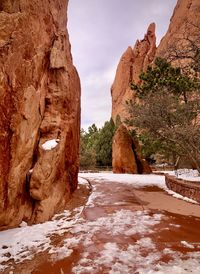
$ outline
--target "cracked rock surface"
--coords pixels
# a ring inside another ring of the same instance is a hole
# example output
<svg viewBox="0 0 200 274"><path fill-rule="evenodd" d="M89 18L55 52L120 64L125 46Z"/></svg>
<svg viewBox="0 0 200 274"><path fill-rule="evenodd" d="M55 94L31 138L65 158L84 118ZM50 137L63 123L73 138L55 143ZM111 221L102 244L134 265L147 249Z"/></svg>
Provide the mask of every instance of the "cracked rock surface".
<svg viewBox="0 0 200 274"><path fill-rule="evenodd" d="M34 0L3 0L0 4L0 111L1 115L0 124L0 228L4 228L18 225L23 220L30 223L36 223L46 221L55 213L63 209L71 194L77 186L80 115L80 83L78 74L73 64L68 33L66 28L67 22L67 0L46 0L42 1ZM49 150L45 150L42 145L48 140L57 140L57 145Z"/></svg>

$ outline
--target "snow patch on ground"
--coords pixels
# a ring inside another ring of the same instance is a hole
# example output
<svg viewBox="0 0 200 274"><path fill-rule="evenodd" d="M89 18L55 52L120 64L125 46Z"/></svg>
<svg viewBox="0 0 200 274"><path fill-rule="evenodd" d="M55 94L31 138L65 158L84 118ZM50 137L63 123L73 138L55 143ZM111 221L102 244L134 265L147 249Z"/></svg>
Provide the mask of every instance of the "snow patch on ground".
<svg viewBox="0 0 200 274"><path fill-rule="evenodd" d="M154 214L150 216L148 211L119 210L105 217L98 218L97 220L81 224L73 228L71 232L75 235L84 234L83 239L83 245L86 250L93 246L93 238L101 232L105 235L110 235L111 239L115 237L127 237L127 244L128 242L128 237L139 235L140 239L136 241L134 245L127 245L126 249L116 242L108 242L104 244L95 259L91 260L89 252L85 252L77 265L73 267L73 273L77 274L90 273L98 273L102 267L107 267L112 269L107 273L133 273L133 265L137 263L144 267L148 263L150 264L159 259L159 254L152 253L148 255L148 259L143 257L143 251L153 250L155 246L151 239L151 238L143 236L153 232L153 227L158 224L162 218L162 214Z"/></svg>
<svg viewBox="0 0 200 274"><path fill-rule="evenodd" d="M97 182L105 181L110 182L115 182L119 183L130 184L136 188L140 188L148 186L156 186L160 188L165 189L166 188L165 181L165 177L161 175L161 176L153 174L146 175L126 174L122 174L104 173L81 173L80 175L81 177L91 179L96 181Z"/></svg>
<svg viewBox="0 0 200 274"><path fill-rule="evenodd" d="M22 262L27 259L31 260L35 254L44 251L48 251L54 261L60 260L71 255L74 249L78 249L81 245L86 252L80 253L81 259L74 267L72 271L76 274L91 273L101 273L102 267L107 267L110 274L118 274L125 273L129 274L136 273L189 273L200 274L200 252L188 253L184 255L167 248L160 252L156 248L156 243L151 239L152 233L156 231L156 227L165 216L161 214L154 214L147 210L141 211L135 211L128 209L120 209L108 214L104 217L97 217L94 221L85 220L82 216L83 206L71 212L65 211L61 214L55 215L52 221L32 226L23 225L22 227L0 232L0 271L5 270L9 265L9 260L13 259L15 263ZM165 190L164 176L152 175L122 175L110 174L97 174L98 184L105 180L108 182L118 182L140 187L149 186L158 186ZM68 231L68 236L63 242L61 246L54 246L50 239L52 235L62 235ZM94 205L95 197L102 195L94 185L92 194L89 199L88 206ZM167 264L158 262L163 254L168 254L173 259ZM109 241L103 243L98 241L98 234L103 234ZM120 244L119 238L127 239L126 246ZM95 174L87 174L86 178L95 179ZM181 245L192 245L182 240ZM83 178L80 183L86 183ZM81 174L82 178L86 174ZM128 242L132 239L131 243Z"/></svg>
<svg viewBox="0 0 200 274"><path fill-rule="evenodd" d="M162 252L157 251L154 249L155 247L153 242L147 238L147 245L145 245L145 253L138 241L134 244L129 244L126 248L122 247L117 243L109 242L104 245L102 250L95 259L96 260L91 260L88 253L85 253L83 258L79 261L79 264L75 266L72 270L74 274L80 274L91 273L96 274L101 273L101 269L108 268L106 273L113 274L119 274L123 273L130 274L134 273L147 274L189 274L187 273L200 274L200 263L199 265L200 256L199 252L193 253L188 253L185 255L173 251L169 249L166 249ZM159 262L162 257L162 253L170 255L172 259L167 263Z"/></svg>
<svg viewBox="0 0 200 274"><path fill-rule="evenodd" d="M181 241L181 244L188 248L194 249L194 246L193 245L188 243L188 242L185 241Z"/></svg>
<svg viewBox="0 0 200 274"><path fill-rule="evenodd" d="M42 146L43 150L51 150L57 146L60 140L58 139L52 139L50 140L49 140L42 144Z"/></svg>
<svg viewBox="0 0 200 274"><path fill-rule="evenodd" d="M189 253L181 258L180 258L176 255L173 261L172 259L168 264L161 263L156 265L156 268L153 270L149 270L147 271L141 270L140 274L186 274L190 273L195 274L199 274L200 272L200 253L198 252L195 253L197 254L191 253ZM187 256L189 257L191 258L187 258Z"/></svg>
<svg viewBox="0 0 200 274"><path fill-rule="evenodd" d="M168 171L162 170L164 171L157 171L160 172L165 173L170 175L172 176L176 176L176 177L184 180L200 182L200 175L198 171L199 170L187 169L177 169L179 170Z"/></svg>
<svg viewBox="0 0 200 274"><path fill-rule="evenodd" d="M30 260L34 257L35 253L43 252L43 251L47 250L51 253L59 252L59 248L55 248L51 243L50 237L54 234L61 235L65 232L68 231L71 226L75 224L81 213L83 208L81 206L71 220L71 211L66 210L61 214L56 214L52 220L44 223L30 226L23 226L19 228L16 228L3 231L0 232L0 271L5 269L8 266L1 264L9 261L9 260L13 259L15 263L23 262L25 260ZM67 250L64 251L67 252Z"/></svg>
<svg viewBox="0 0 200 274"><path fill-rule="evenodd" d="M112 242L105 243L102 249L99 253L95 260L90 259L89 253L85 252L83 258L78 262L80 263L73 268L73 273L78 274L91 273L95 274L100 273L101 268L108 268L106 273L113 274L119 274L123 273L130 274L134 273L147 274L155 274L174 273L183 274L190 273L199 274L200 267L199 263L200 255L198 252L194 253L188 253L187 255L183 255L178 252L175 252L166 247L162 252L155 250L155 245L150 238L144 238L139 240L134 244L127 244L126 248L121 246L120 243ZM163 253L168 255L172 258L169 263L158 262L163 257Z"/></svg>
<svg viewBox="0 0 200 274"><path fill-rule="evenodd" d="M93 238L97 234L102 232L113 237L117 236L129 237L136 234L142 236L153 231L153 227L160 222L162 215L158 214L149 215L148 211L119 210L105 217L101 217L94 221L88 221L80 217L82 209L81 207L76 216L72 219L69 211L65 211L64 213L55 215L53 220L46 223L7 230L0 233L0 271L6 270L5 269L10 263L4 264L10 260L13 259L15 263L23 262L25 260L32 260L36 253L47 251L51 256L52 260L60 260L71 255L74 249L82 244L86 249L94 245ZM132 255L130 247L124 254L118 247L117 244L112 243L104 246L107 251L101 253L99 259L96 259L97 266L103 262L107 253L110 252L110 257L114 253L112 249L116 247L117 254L124 258L129 255L130 258ZM70 232L71 237L64 240L63 245L56 247L52 245L50 238L53 235L61 235L66 232ZM143 248L154 248L150 238L145 237L136 243L136 246ZM76 269L75 274L84 273L88 270L93 268L83 265L79 262L80 266ZM85 260L88 264L88 259L86 256ZM107 262L110 262L110 258L107 258Z"/></svg>
<svg viewBox="0 0 200 274"><path fill-rule="evenodd" d="M81 173L81 176L89 179L99 183L102 181L106 181L107 183L114 182L130 185L137 189L147 187L155 186L160 188L164 190L170 195L174 197L194 204L198 204L199 203L194 200L183 196L173 191L168 189L165 183L165 176L152 174L148 175L125 174L123 174L101 173ZM90 197L87 205L91 205L98 196L96 192L94 192Z"/></svg>
<svg viewBox="0 0 200 274"><path fill-rule="evenodd" d="M107 234L114 236L122 234L123 235L130 236L138 233L143 235L148 232L150 232L150 228L154 226L160 222L162 215L160 214L154 214L151 216L149 215L149 211L134 211L122 209L110 214L105 217L101 217L94 221L87 221L85 224L84 222L72 228L71 232L75 234L80 233L88 233L92 235L99 231L99 227L104 230L105 230Z"/></svg>
<svg viewBox="0 0 200 274"><path fill-rule="evenodd" d="M89 196L88 200L86 204L86 206L94 206L95 199L96 200L99 196L100 198L102 194L103 197L104 193L101 193L99 190L98 192L96 186L93 186L93 190L90 196Z"/></svg>
<svg viewBox="0 0 200 274"><path fill-rule="evenodd" d="M175 192L171 190L167 189L166 188L166 192L174 197L178 199L185 200L183 201L189 202L194 204L198 204L198 202L190 198L182 196L182 195Z"/></svg>
<svg viewBox="0 0 200 274"><path fill-rule="evenodd" d="M82 185L88 185L88 184L87 180L81 177L78 177L78 183Z"/></svg>

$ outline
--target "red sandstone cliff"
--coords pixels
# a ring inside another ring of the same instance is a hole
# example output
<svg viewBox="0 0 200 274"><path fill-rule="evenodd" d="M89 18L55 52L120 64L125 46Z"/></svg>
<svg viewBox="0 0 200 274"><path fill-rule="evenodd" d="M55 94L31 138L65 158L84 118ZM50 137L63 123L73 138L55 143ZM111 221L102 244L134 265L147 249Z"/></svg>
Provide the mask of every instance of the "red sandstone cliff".
<svg viewBox="0 0 200 274"><path fill-rule="evenodd" d="M133 92L130 88L130 83L134 81L134 82L138 83L141 72L146 70L147 66L153 61L155 55L156 49L155 23L149 24L149 26L143 40L137 40L133 48L129 47L122 56L118 65L114 82L111 88L112 100L112 116L114 123L117 115L120 115L122 122L127 116L125 105L126 100L133 99Z"/></svg>
<svg viewBox="0 0 200 274"><path fill-rule="evenodd" d="M155 55L167 58L175 64L182 67L192 61L195 52L197 48L195 47L200 47L200 0L178 0L172 16L170 22L170 24L166 34L162 39Z"/></svg>
<svg viewBox="0 0 200 274"><path fill-rule="evenodd" d="M194 61L195 54L199 54L200 38L200 0L178 0L172 16L168 30L166 34L161 41L161 42L157 50L156 48L155 39L155 25L151 24L143 40L137 41L133 50L130 46L123 55L118 66L115 79L111 90L112 96L112 116L115 123L117 115L119 115L122 122L127 118L125 103L126 100L134 99L134 94L130 87L130 83L133 81L137 83L139 82L139 74L146 69L148 65L152 63L156 56L164 57L171 61L175 65L181 66L183 69L187 69L188 63L193 62L194 71L199 75L199 62ZM126 168L126 172L131 170L134 174L137 170L137 166L134 168L128 164L129 161L132 156L132 151L130 147L130 140L125 145L126 133L121 129L121 133L117 132L114 138L115 143L117 143L119 147L113 144L113 170L120 170L126 161L129 168ZM121 163L119 159L119 150L121 157L120 155ZM135 159L132 163L136 163Z"/></svg>
<svg viewBox="0 0 200 274"><path fill-rule="evenodd" d="M112 117L115 124L118 116L120 117L122 123L127 117L127 113L125 103L127 100L134 99L134 94L130 87L130 83L134 81L134 82L138 83L140 81L139 77L142 71L146 70L148 65L151 64L154 59L156 50L155 24L153 22L148 28L143 40L137 41L133 49L130 46L122 56L118 65L114 82L111 89L112 99ZM138 148L138 144L134 151L132 144L133 142L137 143L133 140L127 137L128 132L125 126L119 128L114 137L113 146L113 172L120 173L147 173L151 172L150 168L145 160L142 160L141 155L137 154ZM141 159L141 163L136 159Z"/></svg>
<svg viewBox="0 0 200 274"><path fill-rule="evenodd" d="M63 209L70 196L70 193L74 191L77 185L80 114L80 84L78 75L72 61L68 33L66 29L68 0L36 0L18 1L4 0L0 2L0 111L1 115L0 124L0 227L15 226L23 220L33 223L47 220L56 212ZM47 140L57 139L57 144L52 150L45 150L43 145Z"/></svg>

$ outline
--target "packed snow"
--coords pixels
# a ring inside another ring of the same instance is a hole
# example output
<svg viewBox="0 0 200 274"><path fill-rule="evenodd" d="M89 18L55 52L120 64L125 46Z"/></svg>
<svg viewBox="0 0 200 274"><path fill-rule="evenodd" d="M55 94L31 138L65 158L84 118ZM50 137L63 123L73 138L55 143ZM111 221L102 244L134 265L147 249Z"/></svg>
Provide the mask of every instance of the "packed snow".
<svg viewBox="0 0 200 274"><path fill-rule="evenodd" d="M166 188L166 192L176 198L179 199L183 200L190 203L197 204L198 204L198 202L190 198L182 196L182 195L175 192L171 190L167 189Z"/></svg>
<svg viewBox="0 0 200 274"><path fill-rule="evenodd" d="M164 171L158 171L164 173L174 176L176 176L178 178L185 180L191 181L200 182L200 175L198 171L197 170L189 169L177 169L179 170L168 171L162 170Z"/></svg>
<svg viewBox="0 0 200 274"><path fill-rule="evenodd" d="M142 188L148 186L156 186L162 189L166 189L165 181L165 177L161 175L150 174L146 175L128 174L123 174L103 173L80 173L80 176L84 178L94 180L97 182L105 181L108 182L115 182L125 184L129 184L133 186L135 187L133 188Z"/></svg>
<svg viewBox="0 0 200 274"><path fill-rule="evenodd" d="M131 185L135 188L141 188L155 186L160 188L164 190L170 195L178 199L179 199L195 204L199 204L194 200L183 196L173 191L168 189L165 183L165 176L153 174L144 175L128 174L123 174L103 173L81 173L80 175L84 178L90 179L91 180L95 180L95 182L99 182L103 181L110 182L115 182L124 184ZM90 200L91 203L95 198L95 192L91 195Z"/></svg>
<svg viewBox="0 0 200 274"><path fill-rule="evenodd" d="M150 228L154 226L160 222L162 215L160 214L153 214L153 216L149 216L149 211L134 211L121 209L105 217L101 217L94 221L89 221L86 223L80 224L79 226L75 226L71 231L72 233L77 234L81 232L87 233L94 234L99 231L99 227L102 227L106 232L112 236L115 236L123 234L128 236L139 233L143 235L144 234L151 231Z"/></svg>
<svg viewBox="0 0 200 274"><path fill-rule="evenodd" d="M45 223L31 226L26 226L18 228L7 230L0 233L0 271L2 271L9 266L9 262L12 258L16 264L25 260L32 260L36 252L37 253L47 251L50 255L55 255L57 260L60 260L71 255L74 248L78 247L81 243L86 248L88 248L94 244L93 239L94 235L102 231L112 237L123 235L127 236L138 234L142 236L153 232L152 228L162 220L162 214L154 214L150 216L148 211L140 211L120 210L108 215L108 216L99 218L94 221L86 221L80 217L80 214L82 209L81 207L76 215L73 219L70 218L70 212L66 211L62 214L55 215L54 220ZM62 247L56 247L52 245L50 238L53 235L61 235L69 230L72 237L65 239ZM136 245L132 247L135 251L136 246L138 247L144 248L153 247L153 244L149 238L143 238L137 241ZM100 254L100 258L96 261L97 265L104 264L104 259L107 252L113 253L112 245L107 244L107 247ZM78 266L73 269L76 274L81 273ZM128 250L129 256L132 256L129 249ZM118 255L123 251L118 250ZM85 258L88 264L88 257ZM109 263L109 258L107 258L107 263ZM124 251L124 256L127 254Z"/></svg>
<svg viewBox="0 0 200 274"><path fill-rule="evenodd" d="M58 214L54 216L53 220L44 223L31 226L25 225L25 221L21 223L20 228L16 228L3 231L0 232L0 271L4 270L7 266L1 263L7 262L12 259L17 263L21 262L25 260L30 260L34 257L35 253L41 252L47 250L51 253L59 252L51 243L50 237L54 234L61 235L73 225L77 220L80 215L83 208L79 208L72 220L70 217L72 212L65 210L62 214Z"/></svg>
<svg viewBox="0 0 200 274"><path fill-rule="evenodd" d="M60 140L58 139L52 139L50 140L49 140L42 144L42 146L43 150L51 150L57 146Z"/></svg>
<svg viewBox="0 0 200 274"><path fill-rule="evenodd" d="M181 244L188 248L194 249L194 247L191 243L190 245L187 241L181 241Z"/></svg>

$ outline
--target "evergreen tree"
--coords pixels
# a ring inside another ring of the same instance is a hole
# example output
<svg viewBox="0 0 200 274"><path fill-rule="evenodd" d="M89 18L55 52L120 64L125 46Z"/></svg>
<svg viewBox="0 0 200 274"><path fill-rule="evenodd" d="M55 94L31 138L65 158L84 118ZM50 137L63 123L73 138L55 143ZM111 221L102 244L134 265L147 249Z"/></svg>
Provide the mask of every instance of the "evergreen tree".
<svg viewBox="0 0 200 274"><path fill-rule="evenodd" d="M95 124L94 124L88 128L88 132L87 132L82 129L81 131L80 154L80 167L83 168L93 168L96 166L111 166L112 164L112 139L115 131L115 127L114 123L112 119L110 119L110 121L105 122L104 126L100 129L97 128Z"/></svg>
<svg viewBox="0 0 200 274"><path fill-rule="evenodd" d="M96 154L94 148L89 145L89 137L90 137L87 132L84 131L84 129L81 129L80 136L80 167L83 168L92 168L96 166Z"/></svg>
<svg viewBox="0 0 200 274"><path fill-rule="evenodd" d="M115 131L115 126L113 121L111 117L110 121L105 122L105 123L101 130L100 131L98 140L96 146L97 164L100 166L112 166L112 141Z"/></svg>
<svg viewBox="0 0 200 274"><path fill-rule="evenodd" d="M142 83L137 86L134 82L131 86L136 92L140 100L136 102L131 101L127 102L128 109L129 113L132 118L126 123L133 125L139 130L140 134L147 134L150 139L154 139L156 147L160 143L163 149L170 151L174 154L181 156L186 156L200 171L200 128L199 124L200 106L200 85L198 79L182 74L181 69L172 67L170 63L163 59L157 57L154 66L148 68L146 72L141 74Z"/></svg>

